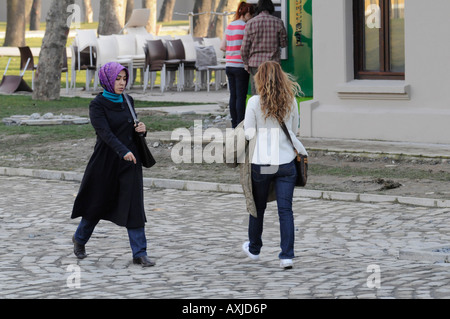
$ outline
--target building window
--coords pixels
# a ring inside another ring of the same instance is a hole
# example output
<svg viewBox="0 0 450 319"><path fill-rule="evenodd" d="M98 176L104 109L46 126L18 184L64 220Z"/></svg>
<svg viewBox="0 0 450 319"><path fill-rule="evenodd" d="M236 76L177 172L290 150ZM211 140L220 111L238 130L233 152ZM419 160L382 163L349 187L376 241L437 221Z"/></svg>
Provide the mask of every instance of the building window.
<svg viewBox="0 0 450 319"><path fill-rule="evenodd" d="M405 80L405 51L404 12L405 0L353 0L354 20L354 39L355 61L355 79L390 79Z"/></svg>

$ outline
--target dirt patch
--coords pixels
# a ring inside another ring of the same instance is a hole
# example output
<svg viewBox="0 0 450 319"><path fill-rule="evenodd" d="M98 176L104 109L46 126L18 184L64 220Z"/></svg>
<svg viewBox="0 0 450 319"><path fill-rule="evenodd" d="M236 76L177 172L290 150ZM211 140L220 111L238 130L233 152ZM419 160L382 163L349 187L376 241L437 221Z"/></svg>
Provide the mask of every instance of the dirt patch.
<svg viewBox="0 0 450 319"><path fill-rule="evenodd" d="M420 160L409 158L399 160L385 157L377 158L369 158L362 156L315 151L310 153L310 174L307 189L311 189L358 193L364 193L444 199L450 198L450 164L439 159ZM68 140L56 143L43 143L31 146L21 146L24 136L0 136L0 140L7 138L10 145L14 145L0 156L1 166L45 169L83 172L94 148L95 138L79 140ZM230 168L223 164L197 164L183 163L177 164L172 161L172 149L175 143L164 143L154 140L148 140L151 150L157 161L157 165L150 169L144 169L144 176L158 178L202 181L239 184L239 168ZM227 124L220 120L215 123L211 122L215 127L224 128Z"/></svg>

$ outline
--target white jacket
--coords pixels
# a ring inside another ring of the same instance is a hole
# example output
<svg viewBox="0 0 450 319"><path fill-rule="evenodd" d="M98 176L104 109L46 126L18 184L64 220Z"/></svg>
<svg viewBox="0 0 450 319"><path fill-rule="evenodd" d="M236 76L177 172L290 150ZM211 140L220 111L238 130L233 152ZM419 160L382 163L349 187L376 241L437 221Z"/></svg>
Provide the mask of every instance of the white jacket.
<svg viewBox="0 0 450 319"><path fill-rule="evenodd" d="M295 157L295 153L289 140L276 119L272 118L265 119L260 104L260 96L254 96L249 99L246 110L244 123L245 135L247 140L251 140L256 135L256 147L251 162L252 164L267 165L265 164L276 165L280 165L290 163ZM299 128L299 114L297 101L294 99L291 112L284 120L296 149L301 154L308 155L306 150L303 145L296 136Z"/></svg>

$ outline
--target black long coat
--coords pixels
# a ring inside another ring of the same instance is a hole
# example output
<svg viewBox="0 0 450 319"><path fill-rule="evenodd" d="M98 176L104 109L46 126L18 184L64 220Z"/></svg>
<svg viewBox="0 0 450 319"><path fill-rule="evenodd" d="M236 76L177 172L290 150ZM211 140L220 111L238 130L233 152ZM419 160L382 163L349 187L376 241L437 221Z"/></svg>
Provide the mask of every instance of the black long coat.
<svg viewBox="0 0 450 319"><path fill-rule="evenodd" d="M78 194L75 200L71 218L83 217L88 220L108 220L120 226L131 228L137 228L144 227L146 220L143 199L143 183L142 166L134 139L135 130L133 119L125 99L123 103L113 103L100 94L90 103L89 110L91 123L96 131L97 141L92 155L87 165ZM122 159L130 150L137 158L137 164ZM130 100L134 109L134 101L130 96Z"/></svg>

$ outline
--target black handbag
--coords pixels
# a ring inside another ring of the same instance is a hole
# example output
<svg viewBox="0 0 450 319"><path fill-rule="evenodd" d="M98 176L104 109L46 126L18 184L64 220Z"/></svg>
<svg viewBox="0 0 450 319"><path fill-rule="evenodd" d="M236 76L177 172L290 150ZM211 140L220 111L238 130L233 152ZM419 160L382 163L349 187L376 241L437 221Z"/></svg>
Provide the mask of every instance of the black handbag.
<svg viewBox="0 0 450 319"><path fill-rule="evenodd" d="M294 161L297 172L296 186L304 187L307 183L308 173L308 157L305 155L299 154L294 145L290 135L284 122L283 121L280 125L293 147L294 151L296 155L295 161Z"/></svg>
<svg viewBox="0 0 450 319"><path fill-rule="evenodd" d="M156 163L156 162L148 147L144 134L135 132L135 142L137 146L141 161L143 166L147 168L153 167ZM127 94L124 94L126 100L131 114L133 118L136 125L138 125L139 121L137 118L135 113L132 107Z"/></svg>

